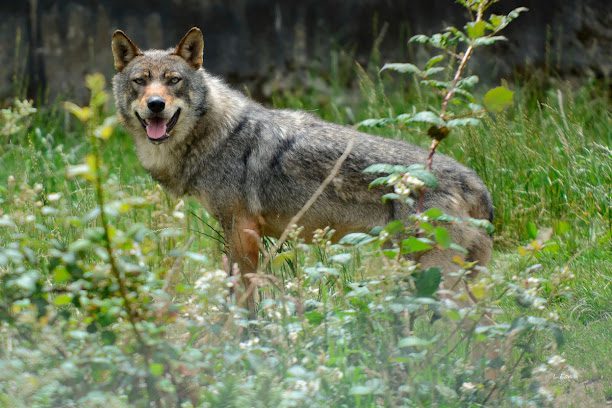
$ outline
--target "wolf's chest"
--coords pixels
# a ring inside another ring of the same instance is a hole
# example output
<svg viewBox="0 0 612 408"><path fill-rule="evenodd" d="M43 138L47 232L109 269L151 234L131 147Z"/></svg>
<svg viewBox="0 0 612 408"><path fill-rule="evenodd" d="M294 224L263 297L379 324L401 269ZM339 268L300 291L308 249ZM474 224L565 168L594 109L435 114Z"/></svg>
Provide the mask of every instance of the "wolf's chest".
<svg viewBox="0 0 612 408"><path fill-rule="evenodd" d="M136 149L139 160L142 165L151 175L158 182L166 189L176 195L180 195L184 194L183 187L184 182L181 180L180 167L180 163L164 145L159 146L146 142L144 143L137 143Z"/></svg>

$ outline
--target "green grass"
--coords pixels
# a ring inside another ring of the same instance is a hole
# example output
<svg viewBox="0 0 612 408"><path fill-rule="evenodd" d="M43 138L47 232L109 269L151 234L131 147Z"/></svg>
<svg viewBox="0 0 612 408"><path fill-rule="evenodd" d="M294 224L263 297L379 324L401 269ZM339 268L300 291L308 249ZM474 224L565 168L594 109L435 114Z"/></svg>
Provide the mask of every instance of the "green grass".
<svg viewBox="0 0 612 408"><path fill-rule="evenodd" d="M612 260L610 204L612 181L612 132L609 99L605 84L593 82L578 87L555 81L546 90L529 83L515 85L516 105L509 112L485 119L482 126L451 134L440 150L473 168L490 188L496 208L496 247L490 269L509 279L537 263L530 277L543 279L547 304L541 314L556 313L567 339L559 351L580 374L578 381L549 377L545 384L565 406L597 406L612 398L609 340L612 333ZM403 328L386 308L391 306L385 297L394 297L402 281L399 271L381 269L381 261L369 248L352 250L353 258L347 263L334 261L332 256L345 249L295 246L284 247L284 257L269 270L302 306L310 301L320 303L304 315L286 309L279 291L269 287L263 289L262 316L271 301L282 305L283 316L269 319L259 330L260 345L238 346L239 336L212 322L207 329L190 334L199 341L185 343L206 355L196 367L208 376L201 383L210 385L205 397L212 406L240 406L257 401L259 406L276 406L289 397L274 387L280 376L293 393L320 377L315 394L334 396L333 401L319 400L303 390L314 405L355 406L396 405L388 396L365 391L377 388L378 381L390 387L406 386L421 397L421 407L434 392L422 386L427 383L455 383L452 361L440 360L441 369L410 373L397 372L387 361L404 358L394 354L396 337L404 337ZM46 259L44 243L56 240L68 245L82 237L84 228L94 223L76 223L70 214L86 214L96 206L93 189L88 183L66 177L66 167L81 162L90 148L78 124L68 123L58 107L44 108L34 116L29 130L5 139L0 150L0 211L18 220L34 212L36 220L19 222L19 237L0 230L0 240L26 242ZM221 268L221 245L214 239L216 224L192 199L181 210L186 217L173 216L178 200L165 195L138 164L129 135L119 130L104 146L103 154L109 181L109 197L132 196L146 197L149 206L112 219L118 229L127 230L138 222L160 236L141 245L154 247L147 263L164 278L174 262L169 251L188 242L191 252L208 255L204 270ZM323 88L308 86L273 96L273 106L307 109L328 120L351 125L368 117L383 117L411 110L412 105L432 103L431 96L421 94L410 80L394 77L379 78L358 68L354 79L352 68L333 66ZM552 228L554 247L535 256L518 256L517 246L529 244L531 223L541 231ZM417 129L386 128L378 133L427 146L429 140ZM177 279L179 287L190 288L203 272L198 262L185 262ZM308 270L318 262L336 268L338 274L316 282ZM417 322L416 332L422 337L449 334L445 327ZM220 301L212 296L184 309L206 314ZM502 319L510 321L524 312L513 301L503 301ZM0 399L17 396L28 402L23 390L0 389ZM42 216L37 208L45 205L58 207L62 216ZM58 205L44 201L49 193L62 193ZM355 79L361 86L361 94L345 89ZM361 293L355 282L368 282L368 293ZM166 232L172 227L183 231L178 239ZM169 331L180 337L185 331L178 326ZM276 350L273 366L268 348ZM218 367L220 360L237 362ZM460 360L461 346L452 356ZM40 389L36 396L45 405ZM13 175L15 186L6 182ZM0 274L10 270L0 266Z"/></svg>
<svg viewBox="0 0 612 408"><path fill-rule="evenodd" d="M475 170L491 191L495 207L495 250L491 270L500 270L508 277L519 272L531 261L543 265L533 276L548 279L562 272L572 273L574 277L567 280L568 291L555 297L548 309L558 313L568 340L563 350L571 364L580 369L582 383L587 384L585 393L576 392L577 386L571 387L556 384L561 403L568 406L596 406L611 398L612 370L609 348L604 344L612 333L612 220L610 212L610 198L612 191L612 133L610 105L606 86L594 81L578 87L554 80L545 89L527 80L513 85L516 92L514 108L504 114L488 117L482 126L455 133L443 143L440 151L452 156ZM383 82L390 90L384 96L379 90L383 85L362 75L360 79L365 93L360 105L348 107L335 104L333 96L323 106L316 93L309 95L301 91L296 98L290 94L276 100L276 104L313 110L322 117L351 124L370 117L385 117L411 111L413 104L424 103L423 99L411 83L402 79L385 77ZM527 261L517 254L516 246L529 242L528 226L531 222L541 229L551 228L555 233L564 230L557 237L558 248L555 252ZM385 136L404 139L425 147L429 144L425 131L393 129L374 130ZM517 310L511 304L505 308L510 315ZM337 88L331 87L334 96Z"/></svg>

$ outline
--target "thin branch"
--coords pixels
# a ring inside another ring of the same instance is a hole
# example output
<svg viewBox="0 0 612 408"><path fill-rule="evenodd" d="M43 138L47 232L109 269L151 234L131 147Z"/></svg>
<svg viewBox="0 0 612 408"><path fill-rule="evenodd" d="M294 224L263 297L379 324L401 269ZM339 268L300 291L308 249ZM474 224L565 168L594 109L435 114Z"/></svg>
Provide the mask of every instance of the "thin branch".
<svg viewBox="0 0 612 408"><path fill-rule="evenodd" d="M512 379L515 371L524 357L527 351L527 347L524 347L519 356L517 360L510 370L509 374L504 383L504 386L508 385ZM493 386L483 401L481 406L486 406L486 404L490 398L494 395L495 391L499 388L498 386L499 382L495 382ZM535 329L530 334L527 344L529 344L532 342L535 335Z"/></svg>
<svg viewBox="0 0 612 408"><path fill-rule="evenodd" d="M474 46L472 42L468 47L464 53L458 66L448 91L443 99L439 117L444 120L446 116L446 112L450 101L455 94L457 85L461 79L468 62L472 55L474 50ZM432 170L433 158L437 148L441 141L435 138L431 143L427 160L427 168L430 172ZM480 4L475 21L475 22L482 21L483 12L487 5L486 1Z"/></svg>

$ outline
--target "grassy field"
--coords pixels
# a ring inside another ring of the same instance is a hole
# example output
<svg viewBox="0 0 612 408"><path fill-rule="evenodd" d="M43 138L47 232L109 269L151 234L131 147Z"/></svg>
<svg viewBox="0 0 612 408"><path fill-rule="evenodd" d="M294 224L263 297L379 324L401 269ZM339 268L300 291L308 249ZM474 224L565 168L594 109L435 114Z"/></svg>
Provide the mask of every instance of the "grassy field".
<svg viewBox="0 0 612 408"><path fill-rule="evenodd" d="M489 343L472 332L459 342L444 319L430 324L436 298L412 308L402 265L388 265L375 248L330 246L323 237L310 247L295 241L275 257L267 271L272 282L260 289L260 310L256 330L244 332L245 316L226 301L227 277L223 274L222 247L215 222L193 200L168 197L140 167L129 136L119 129L102 147L112 239L127 280L134 278L132 303L144 305L136 327L150 338L150 349L174 353L137 356L137 347L114 283L94 276L109 274L108 259L92 243L98 227L95 186L79 178L67 178L67 168L82 162L91 148L82 128L67 117L59 105L39 109L25 130L3 137L0 153L0 245L1 311L0 406L145 406L139 391L153 393L144 379L152 376L165 407L201 402L205 406L477 406L491 404L481 370L470 363L468 348ZM500 292L493 284L537 285L541 306L528 312L510 296L499 299L499 322L508 323L521 316L545 317L559 323L566 341L557 348L543 332L524 342L526 353L512 349L503 369L510 370L513 360L536 368L511 375L497 406L548 405L581 407L606 405L612 398L610 340L612 336L612 262L610 198L612 183L612 127L607 83L589 82L574 86L558 81L544 87L528 82L511 85L516 92L515 106L508 112L486 118L481 126L453 133L440 149L477 171L491 191L495 205L495 253L491 264L490 293ZM370 117L385 117L427 105L429 96L419 92L408 79L357 72L342 75L334 68L330 77L306 77L302 88L274 94L273 106L306 109L330 121L351 125ZM385 136L428 145L424 132L393 127L377 130ZM35 313L34 286L39 287L55 310ZM551 236L546 250L520 255L518 250L545 236ZM88 286L82 282L102 282L86 307ZM97 308L113 318L102 324L89 311ZM346 85L358 76L361 93L347 91ZM55 291L58 287L71 290L67 302ZM76 276L70 265L86 272L78 280L62 276ZM168 395L176 395L177 403L168 404ZM77 253L75 262L64 259Z"/></svg>

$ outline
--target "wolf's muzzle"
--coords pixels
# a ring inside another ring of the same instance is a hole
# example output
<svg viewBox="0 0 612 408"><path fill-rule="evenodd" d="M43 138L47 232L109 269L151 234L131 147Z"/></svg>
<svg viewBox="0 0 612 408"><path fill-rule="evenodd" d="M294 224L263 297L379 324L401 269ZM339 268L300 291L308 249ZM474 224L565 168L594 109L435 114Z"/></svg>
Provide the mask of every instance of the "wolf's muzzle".
<svg viewBox="0 0 612 408"><path fill-rule="evenodd" d="M155 113L159 113L163 111L165 107L165 101L162 97L156 96L151 96L147 101L147 106L151 111Z"/></svg>
<svg viewBox="0 0 612 408"><path fill-rule="evenodd" d="M136 117L139 121L147 134L149 141L155 144L158 144L166 140L170 137L169 133L170 133L178 121L181 111L179 107L169 120L156 116L151 117L146 120L139 115L137 111L134 112Z"/></svg>

